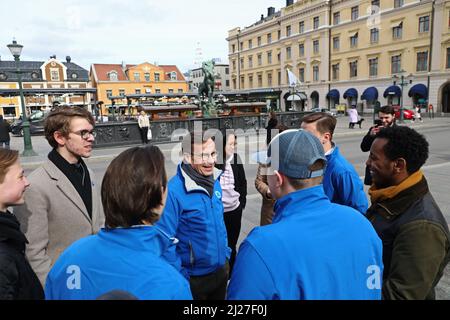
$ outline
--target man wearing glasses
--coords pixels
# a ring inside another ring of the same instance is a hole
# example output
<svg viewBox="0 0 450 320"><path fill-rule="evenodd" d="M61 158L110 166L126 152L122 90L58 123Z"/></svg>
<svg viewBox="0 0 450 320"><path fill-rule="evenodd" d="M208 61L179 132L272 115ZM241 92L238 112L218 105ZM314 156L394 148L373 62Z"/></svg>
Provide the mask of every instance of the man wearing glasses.
<svg viewBox="0 0 450 320"><path fill-rule="evenodd" d="M62 106L52 110L48 115L44 125L46 139L53 148L44 164L29 175L30 186L25 193L25 204L15 209L14 211L29 242L26 253L32 267L44 286L47 275L53 264L64 250L75 241L81 238L98 232L104 223L104 216L99 194L93 177L82 158L87 158L91 156L92 148L95 137L93 116L87 110L81 107L74 107Z"/></svg>
<svg viewBox="0 0 450 320"><path fill-rule="evenodd" d="M228 247L227 235L223 215L222 191L219 177L222 172L214 167L217 156L215 143L212 137L204 136L202 131L190 133L185 136L182 143L183 160L178 166L176 175L169 181L166 205L158 226L168 234L178 239L166 252L164 257L190 281L191 292L195 300L221 300L225 298L229 267L228 262L232 250Z"/></svg>

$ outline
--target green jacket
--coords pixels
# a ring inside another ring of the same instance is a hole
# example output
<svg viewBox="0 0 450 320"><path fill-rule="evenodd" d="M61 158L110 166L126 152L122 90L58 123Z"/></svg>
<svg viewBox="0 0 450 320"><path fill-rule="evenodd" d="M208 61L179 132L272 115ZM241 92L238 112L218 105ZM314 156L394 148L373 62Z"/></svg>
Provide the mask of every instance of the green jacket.
<svg viewBox="0 0 450 320"><path fill-rule="evenodd" d="M366 216L371 222L383 242L383 257L384 267L382 295L384 299L435 299L434 289L442 276L445 267L450 259L450 239L448 226L438 206L430 193L426 179L422 178L420 182L401 192L393 198L373 203L367 212Z"/></svg>

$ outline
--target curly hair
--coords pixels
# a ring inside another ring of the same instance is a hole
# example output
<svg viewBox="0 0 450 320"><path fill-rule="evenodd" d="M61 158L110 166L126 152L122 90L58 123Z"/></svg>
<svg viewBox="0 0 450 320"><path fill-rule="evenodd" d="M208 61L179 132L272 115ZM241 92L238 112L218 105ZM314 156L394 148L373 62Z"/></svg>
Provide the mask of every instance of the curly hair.
<svg viewBox="0 0 450 320"><path fill-rule="evenodd" d="M399 158L403 158L406 160L407 172L411 174L419 170L426 161L429 154L429 145L424 136L413 129L405 126L395 126L391 127L385 128L377 134L377 139L381 138L388 140L384 148L384 152L387 158L394 160Z"/></svg>

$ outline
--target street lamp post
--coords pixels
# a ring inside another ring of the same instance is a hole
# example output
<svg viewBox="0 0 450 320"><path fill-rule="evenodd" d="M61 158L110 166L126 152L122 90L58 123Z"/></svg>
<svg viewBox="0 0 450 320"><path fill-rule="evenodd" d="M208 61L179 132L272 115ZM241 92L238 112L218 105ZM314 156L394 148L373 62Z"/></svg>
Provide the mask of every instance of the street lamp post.
<svg viewBox="0 0 450 320"><path fill-rule="evenodd" d="M20 55L23 47L22 45L18 44L16 40L13 40L12 44L7 45L7 46L11 53L14 57L16 67L16 71L18 78L19 89L21 105L22 113L22 125L24 141L24 150L22 154L24 156L35 156L38 154L32 149L32 144L30 132L30 126L26 111L25 101L23 92L21 75L22 71L20 69L19 63L20 59Z"/></svg>
<svg viewBox="0 0 450 320"><path fill-rule="evenodd" d="M402 89L410 83L412 83L412 80L406 81L405 82L404 70L401 70L400 72L401 74L400 81L399 85L401 86L401 90L400 105L400 118L399 122L402 123L404 122L403 105L403 93L404 89ZM398 76L394 76L394 79L398 79ZM394 84L395 86L395 82L394 80Z"/></svg>

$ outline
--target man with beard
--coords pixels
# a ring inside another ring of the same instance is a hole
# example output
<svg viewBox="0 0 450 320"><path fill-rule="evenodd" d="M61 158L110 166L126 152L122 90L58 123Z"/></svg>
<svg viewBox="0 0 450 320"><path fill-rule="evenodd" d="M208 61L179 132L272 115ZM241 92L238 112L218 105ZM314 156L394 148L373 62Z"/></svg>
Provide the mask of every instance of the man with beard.
<svg viewBox="0 0 450 320"><path fill-rule="evenodd" d="M360 147L363 152L367 152L370 151L371 146L377 135L381 129L394 126L396 125L395 120L395 111L393 107L387 105L380 108L378 115L379 115L379 119L375 121L375 125L370 128L368 132L364 137L361 143ZM372 185L372 179L369 171L367 165L366 167L364 183L366 185Z"/></svg>
<svg viewBox="0 0 450 320"><path fill-rule="evenodd" d="M372 204L366 215L376 230L383 243L383 259L384 267L382 294L384 299L435 299L435 287L439 281L449 260L450 242L448 226L428 187L427 181L420 169L428 158L428 143L423 136L411 128L400 126L394 126L380 131L371 147L369 158L366 163L370 171L374 183L369 190Z"/></svg>
<svg viewBox="0 0 450 320"><path fill-rule="evenodd" d="M90 112L81 107L60 106L49 112L44 125L45 137L53 149L48 155L48 160L29 175L30 186L25 193L25 204L16 208L14 212L21 224L21 228L29 242L26 253L32 267L44 287L47 275L53 265L63 251L74 242L81 238L98 232L104 223L104 216L99 194L94 179L82 158L90 158L95 134L93 130L95 122Z"/></svg>

